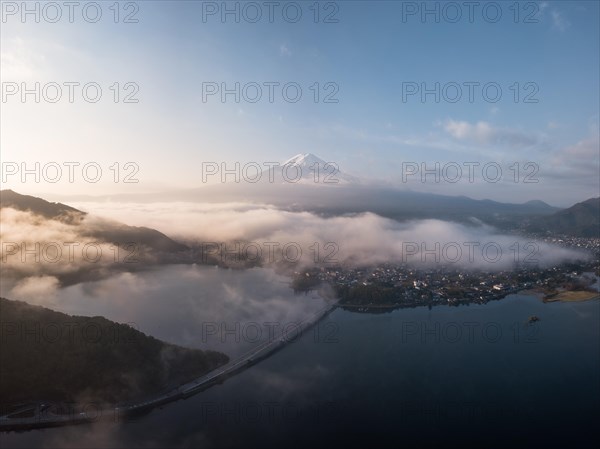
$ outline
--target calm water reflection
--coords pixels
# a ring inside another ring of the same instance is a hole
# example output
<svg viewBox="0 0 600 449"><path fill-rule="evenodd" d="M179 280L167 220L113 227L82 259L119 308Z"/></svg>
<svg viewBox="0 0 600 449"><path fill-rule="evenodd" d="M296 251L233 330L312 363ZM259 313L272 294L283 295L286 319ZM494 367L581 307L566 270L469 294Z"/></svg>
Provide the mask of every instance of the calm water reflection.
<svg viewBox="0 0 600 449"><path fill-rule="evenodd" d="M337 310L291 345L250 369L190 399L174 403L126 424L109 423L0 435L2 447L226 447L337 446L356 447L368 444L381 446L422 445L505 447L509 444L520 446L591 446L597 438L600 394L599 302L545 304L533 297L514 295L498 302L475 306L405 309L377 315L359 314ZM172 267L153 274L151 287L145 288L146 279L130 282L114 279L104 285L83 285L61 291L62 310L75 313L77 295L84 294L85 309L121 321L136 321L141 329L166 340L199 346L196 319L291 320L320 306L323 300L294 296L280 277L266 271L205 274L206 268ZM105 295L119 285L120 298L106 299ZM526 324L528 317L535 314L542 319L533 325ZM149 302L144 314L141 309L144 300Z"/></svg>

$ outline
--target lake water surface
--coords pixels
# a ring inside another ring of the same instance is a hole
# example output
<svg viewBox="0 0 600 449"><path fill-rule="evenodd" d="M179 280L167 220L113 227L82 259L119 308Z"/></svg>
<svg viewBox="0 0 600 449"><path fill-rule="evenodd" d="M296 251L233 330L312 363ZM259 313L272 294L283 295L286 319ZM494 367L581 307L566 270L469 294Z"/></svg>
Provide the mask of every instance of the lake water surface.
<svg viewBox="0 0 600 449"><path fill-rule="evenodd" d="M503 300L482 305L405 309L379 314L359 314L338 309L286 347L255 366L187 400L173 403L127 423L100 422L88 425L0 435L1 447L320 447L338 445L349 447L418 445L453 447L478 444L484 447L591 446L597 441L600 406L600 301L545 304L532 296L512 295ZM255 326L247 323L292 323L320 308L325 301L315 295L294 295L284 278L268 270L230 271L203 267L171 266L150 273L121 275L101 282L77 285L58 291L53 308L67 313L103 316L121 322L134 321L140 330L169 342L222 350L233 356L255 344ZM228 333L201 324L206 322L230 325ZM532 314L542 319L533 325L526 322ZM240 323L240 331L232 332L234 322Z"/></svg>

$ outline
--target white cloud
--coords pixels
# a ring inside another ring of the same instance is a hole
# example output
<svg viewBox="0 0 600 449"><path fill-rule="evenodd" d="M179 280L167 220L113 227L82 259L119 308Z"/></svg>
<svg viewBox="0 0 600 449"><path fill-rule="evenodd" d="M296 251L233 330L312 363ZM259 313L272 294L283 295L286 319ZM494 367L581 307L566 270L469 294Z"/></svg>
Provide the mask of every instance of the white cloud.
<svg viewBox="0 0 600 449"><path fill-rule="evenodd" d="M288 46L285 44L281 44L279 48L280 54L282 56L288 56L288 57L292 55L292 53Z"/></svg>
<svg viewBox="0 0 600 449"><path fill-rule="evenodd" d="M444 130L450 134L450 135L459 140L473 140L479 143L489 143L493 135L492 127L486 122L481 121L473 125L465 121L460 121L448 120L444 126Z"/></svg>
<svg viewBox="0 0 600 449"><path fill-rule="evenodd" d="M97 73L97 66L91 54L82 51L68 43L64 43L50 39L39 39L31 37L23 38L19 36L9 37L3 37L0 55L0 71L2 80L20 82L50 80L54 81L65 76L71 77L76 76L84 79L93 73Z"/></svg>
<svg viewBox="0 0 600 449"><path fill-rule="evenodd" d="M598 135L592 135L560 150L554 153L551 164L555 167L559 167L564 171L576 171L581 175L587 174L594 176L597 181L598 177L598 167L600 163L600 140Z"/></svg>
<svg viewBox="0 0 600 449"><path fill-rule="evenodd" d="M32 50L31 46L26 44L23 39L17 37L6 39L3 43L0 53L0 58L1 76L3 80L12 81L24 81L33 79L41 74L45 60L44 56Z"/></svg>
<svg viewBox="0 0 600 449"><path fill-rule="evenodd" d="M554 27L562 32L563 32L568 28L570 27L571 23L564 17L562 13L554 9L551 13L553 24Z"/></svg>
<svg viewBox="0 0 600 449"><path fill-rule="evenodd" d="M47 305L52 304L57 292L59 288L59 282L57 278L53 276L43 275L39 276L27 277L18 282L11 290L11 296L27 301L33 304L42 305Z"/></svg>
<svg viewBox="0 0 600 449"><path fill-rule="evenodd" d="M566 18L562 12L556 9L550 9L550 4L547 2L540 2L539 5L539 11L536 17L542 22L550 23L552 28L563 32L570 27L571 23Z"/></svg>
<svg viewBox="0 0 600 449"><path fill-rule="evenodd" d="M432 249L437 242L441 247L449 243L457 243L460 247L466 242L479 242L482 246L492 241L501 246L504 255L503 259L493 263L487 263L479 257L474 260L467 259L466 251L456 265L478 269L484 266L491 270L510 268L512 264L510 245L521 239L516 237L498 234L495 230L487 226L474 227L440 220L424 220L402 223L370 213L356 215L325 218L311 213L282 211L267 205L237 204L230 207L226 204L198 204L180 202L169 206L165 203L149 205L132 203L125 205L106 203L95 203L98 212L116 219L122 219L130 224L150 226L170 235L199 244L203 242L231 242L236 240L257 243L264 246L265 242L277 242L282 246L289 243L298 243L303 252L301 260L308 264L312 263L315 254L308 249L317 242L323 249L327 243L333 242L337 248L334 258L341 263L354 264L368 264L395 261L401 261L407 249L406 242L415 242ZM574 253L540 244L540 260L549 263L561 257L571 257ZM405 261L420 263L419 255ZM428 258L425 263L433 262Z"/></svg>
<svg viewBox="0 0 600 449"><path fill-rule="evenodd" d="M455 139L460 141L471 142L483 145L509 145L515 147L531 146L537 144L539 139L531 134L517 129L494 127L489 122L482 121L472 124L466 121L458 121L450 119L445 122L443 129Z"/></svg>

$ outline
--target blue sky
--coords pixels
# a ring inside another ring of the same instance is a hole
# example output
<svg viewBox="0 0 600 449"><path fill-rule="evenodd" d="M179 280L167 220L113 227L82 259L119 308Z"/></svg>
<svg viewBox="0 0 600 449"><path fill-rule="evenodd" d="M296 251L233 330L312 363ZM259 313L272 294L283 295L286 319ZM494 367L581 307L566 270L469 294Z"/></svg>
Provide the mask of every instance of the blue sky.
<svg viewBox="0 0 600 449"><path fill-rule="evenodd" d="M296 23L287 22L277 7L271 24L265 2L257 2L264 16L255 24L229 15L224 22L218 14L203 17L203 8L221 7L223 2L137 2L136 23L113 23L112 2L102 2L103 19L91 24L76 12L72 24L64 17L56 23L9 15L2 24L2 83L98 82L104 94L98 103L88 103L76 96L74 103L20 102L18 94L2 100L2 160L42 164L52 161L97 161L107 172L100 183L26 182L11 176L5 186L30 193L89 193L144 191L201 185L201 162L283 161L297 153L312 152L326 160L338 163L342 170L371 179L401 185L402 163L498 162L508 178L507 167L532 161L539 166L538 183L506 182L411 183L404 188L517 202L536 198L564 206L598 195L599 65L599 2L519 2L519 23L514 23L514 2L495 2L503 14L495 24L485 19L479 6L475 10L472 24L463 5L461 19L451 24L442 13L448 2L428 2L428 8L441 8L439 24L431 14L422 20L419 13L405 17L402 12L423 2L321 2L319 23L314 22L313 2L299 2L303 17ZM202 84L209 82L228 85L257 83L263 87L263 98L256 103L213 95L203 102ZM462 99L454 103L428 95L423 103L418 94L403 99L403 82L428 85L455 83L462 87ZM110 183L107 166L132 161L139 165L138 184ZM303 97L294 104L286 101L277 87L273 103L269 103L263 82L299 83ZM134 82L139 88L137 104L113 103L109 87L115 82ZM486 101L477 86L473 102L468 102L465 82L498 83L503 93L497 102ZM337 103L324 103L325 83L335 83ZM323 16L335 9L336 23L322 23ZM310 87L319 82L320 99L316 104ZM523 96L534 91L537 103L523 103ZM523 23L524 16L532 12L537 23ZM520 101L514 102L515 83L519 83ZM241 12L247 2L238 3Z"/></svg>

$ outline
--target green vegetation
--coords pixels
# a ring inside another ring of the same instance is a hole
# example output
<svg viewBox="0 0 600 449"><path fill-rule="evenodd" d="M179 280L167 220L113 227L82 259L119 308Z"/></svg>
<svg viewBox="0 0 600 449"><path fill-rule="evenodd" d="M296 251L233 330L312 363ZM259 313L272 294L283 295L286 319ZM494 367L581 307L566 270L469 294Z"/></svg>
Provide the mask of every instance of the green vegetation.
<svg viewBox="0 0 600 449"><path fill-rule="evenodd" d="M569 208L559 211L549 216L539 217L533 220L527 227L529 231L538 232L549 232L555 234L559 234L583 237L596 238L600 237L600 197L598 198L592 198L574 205Z"/></svg>
<svg viewBox="0 0 600 449"><path fill-rule="evenodd" d="M398 302L402 296L403 290L399 288L391 287L383 285L365 285L359 284L354 286L342 285L337 285L335 290L340 300L340 304L364 305L375 304L373 305L388 304L393 304Z"/></svg>
<svg viewBox="0 0 600 449"><path fill-rule="evenodd" d="M32 401L82 401L117 402L136 399L159 392L164 389L193 379L229 361L228 356L218 352L190 349L166 343L138 331L128 325L116 323L101 317L72 316L22 302L0 298L0 396L3 404Z"/></svg>
<svg viewBox="0 0 600 449"><path fill-rule="evenodd" d="M570 302L578 302L591 300L599 298L599 293L595 291L586 291L584 290L578 291L572 290L574 291L569 291L557 292L553 294L549 295L544 298L544 302L553 302L557 301Z"/></svg>
<svg viewBox="0 0 600 449"><path fill-rule="evenodd" d="M292 283L292 287L295 293L305 293L318 288L321 283L320 279L313 273L307 271L298 275L293 277Z"/></svg>

